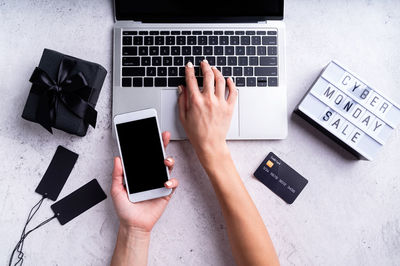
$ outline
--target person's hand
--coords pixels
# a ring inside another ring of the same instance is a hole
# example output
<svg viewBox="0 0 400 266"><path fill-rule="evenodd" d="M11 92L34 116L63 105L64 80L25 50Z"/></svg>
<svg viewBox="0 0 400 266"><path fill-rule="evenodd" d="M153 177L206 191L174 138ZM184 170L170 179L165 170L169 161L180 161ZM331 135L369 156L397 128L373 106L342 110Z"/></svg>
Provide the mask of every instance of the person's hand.
<svg viewBox="0 0 400 266"><path fill-rule="evenodd" d="M203 92L200 91L194 71L193 64L189 63L185 67L186 87L182 86L179 87L180 92L179 101L179 113L181 122L190 141L194 147L200 159L211 155L218 151L224 150L226 145L226 136L229 129L238 93L234 83L231 78L228 78L226 84L224 78L219 70L214 67L210 67L209 63L205 59L201 63L201 68L203 75ZM225 96L227 85L229 93L227 99Z"/></svg>
<svg viewBox="0 0 400 266"><path fill-rule="evenodd" d="M114 162L114 169L112 175L112 179L111 194L116 211L120 221L120 225L127 229L145 232L150 232L164 211L174 191L178 185L178 181L173 177L164 184L166 188L172 188L173 190L170 195L160 198L145 201L136 203L129 201L126 189L123 183L123 170L121 161L119 157L115 157ZM170 132L163 132L162 136L164 147L167 147L170 139ZM169 156L165 161L165 165L168 166L170 173L174 165L174 160Z"/></svg>

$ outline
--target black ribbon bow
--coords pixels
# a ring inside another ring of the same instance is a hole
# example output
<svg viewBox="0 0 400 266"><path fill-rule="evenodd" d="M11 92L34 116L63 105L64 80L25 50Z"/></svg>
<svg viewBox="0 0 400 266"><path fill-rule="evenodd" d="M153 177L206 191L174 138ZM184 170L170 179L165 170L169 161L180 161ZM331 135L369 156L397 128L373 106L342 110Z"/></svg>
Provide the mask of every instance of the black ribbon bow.
<svg viewBox="0 0 400 266"><path fill-rule="evenodd" d="M52 134L51 126L54 125L56 117L56 112L58 104L62 103L67 109L93 127L96 125L97 111L84 99L78 93L80 90L87 89L93 90L89 86L82 72L79 72L73 75L70 74L77 62L64 57L60 64L58 74L57 81L54 81L45 71L38 67L36 67L30 79L30 82L37 86L32 86L32 92L40 96L39 104L36 115L38 122Z"/></svg>

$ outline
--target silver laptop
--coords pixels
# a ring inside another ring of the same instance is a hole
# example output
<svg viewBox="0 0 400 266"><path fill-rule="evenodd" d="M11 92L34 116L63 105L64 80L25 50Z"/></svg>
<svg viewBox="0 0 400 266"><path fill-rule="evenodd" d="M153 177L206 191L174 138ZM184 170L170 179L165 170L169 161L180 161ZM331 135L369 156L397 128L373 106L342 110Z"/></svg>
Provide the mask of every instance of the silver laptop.
<svg viewBox="0 0 400 266"><path fill-rule="evenodd" d="M223 0L184 1L180 0L145 0L141 1L115 0L115 12L113 70L113 100L112 115L150 108L156 108L161 124L161 129L170 131L172 140L185 139L185 134L178 117L177 95L177 86L184 83L184 66L189 61L194 64L199 86L202 87L202 75L199 67L201 60L206 59L220 70L225 77L231 76L235 82L239 94L227 139L281 139L287 136L286 82L285 75L285 30L283 20L283 0L249 0L240 2Z"/></svg>

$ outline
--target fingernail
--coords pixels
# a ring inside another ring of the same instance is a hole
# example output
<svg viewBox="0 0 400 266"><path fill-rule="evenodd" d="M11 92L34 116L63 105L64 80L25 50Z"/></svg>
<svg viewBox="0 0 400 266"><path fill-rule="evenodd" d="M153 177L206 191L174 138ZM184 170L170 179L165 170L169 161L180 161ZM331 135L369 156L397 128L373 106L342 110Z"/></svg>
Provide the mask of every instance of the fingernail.
<svg viewBox="0 0 400 266"><path fill-rule="evenodd" d="M173 159L169 157L165 159L171 163L173 163Z"/></svg>
<svg viewBox="0 0 400 266"><path fill-rule="evenodd" d="M203 59L203 62L207 63L209 62L205 59Z"/></svg>
<svg viewBox="0 0 400 266"><path fill-rule="evenodd" d="M211 66L212 69L216 69L216 67L215 66Z"/></svg>
<svg viewBox="0 0 400 266"><path fill-rule="evenodd" d="M180 95L182 93L183 89L181 85L179 85L178 88L178 94Z"/></svg>
<svg viewBox="0 0 400 266"><path fill-rule="evenodd" d="M190 68L194 67L193 66L193 64L189 61L186 66Z"/></svg>
<svg viewBox="0 0 400 266"><path fill-rule="evenodd" d="M168 181L165 183L167 187L171 187L172 186L172 182L170 181Z"/></svg>

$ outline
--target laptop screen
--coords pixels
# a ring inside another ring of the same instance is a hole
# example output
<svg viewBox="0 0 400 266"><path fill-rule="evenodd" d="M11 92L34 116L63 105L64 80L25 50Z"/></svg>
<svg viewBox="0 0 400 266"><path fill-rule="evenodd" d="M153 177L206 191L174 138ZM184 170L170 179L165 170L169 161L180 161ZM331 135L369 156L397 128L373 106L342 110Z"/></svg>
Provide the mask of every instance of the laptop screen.
<svg viewBox="0 0 400 266"><path fill-rule="evenodd" d="M222 22L245 21L253 21L269 19L283 19L283 0L216 0L141 0L137 1L133 0L115 0L115 12L117 20L129 20L159 22Z"/></svg>

